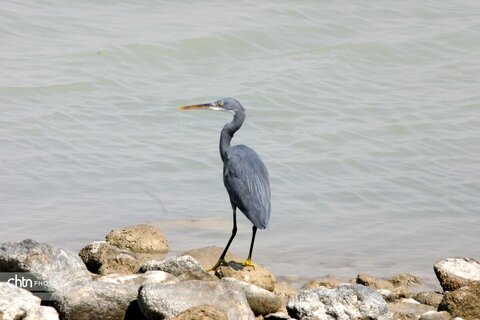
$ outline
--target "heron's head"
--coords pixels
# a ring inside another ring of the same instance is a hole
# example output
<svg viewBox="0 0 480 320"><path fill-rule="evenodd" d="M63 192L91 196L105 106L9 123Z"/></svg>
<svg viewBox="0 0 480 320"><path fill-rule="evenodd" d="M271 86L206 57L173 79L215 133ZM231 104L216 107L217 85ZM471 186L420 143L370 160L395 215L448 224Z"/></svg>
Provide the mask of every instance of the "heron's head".
<svg viewBox="0 0 480 320"><path fill-rule="evenodd" d="M191 105L180 107L179 110L185 110L202 109L218 111L229 111L235 114L235 113L239 112L243 112L244 110L243 106L235 98L227 97L210 103Z"/></svg>

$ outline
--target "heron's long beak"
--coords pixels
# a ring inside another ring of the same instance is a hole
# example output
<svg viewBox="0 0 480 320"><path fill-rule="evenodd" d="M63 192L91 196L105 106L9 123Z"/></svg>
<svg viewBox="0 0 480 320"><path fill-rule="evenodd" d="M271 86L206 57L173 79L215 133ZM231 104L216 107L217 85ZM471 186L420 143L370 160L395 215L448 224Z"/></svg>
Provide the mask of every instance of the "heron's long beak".
<svg viewBox="0 0 480 320"><path fill-rule="evenodd" d="M219 111L224 109L222 108L215 103L204 103L206 104L202 104L183 106L178 108L178 110L189 110L200 109L213 110L217 110Z"/></svg>

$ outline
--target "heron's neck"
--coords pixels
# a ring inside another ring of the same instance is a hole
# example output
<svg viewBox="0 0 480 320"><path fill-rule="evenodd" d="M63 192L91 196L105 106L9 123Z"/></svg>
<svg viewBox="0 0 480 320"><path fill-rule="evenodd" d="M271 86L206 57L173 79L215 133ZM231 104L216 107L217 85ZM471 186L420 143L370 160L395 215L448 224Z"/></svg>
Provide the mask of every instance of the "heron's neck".
<svg viewBox="0 0 480 320"><path fill-rule="evenodd" d="M245 119L245 111L237 111L234 115L233 120L225 125L221 132L220 139L220 154L223 162L224 160L226 151L230 146L231 141L236 131L238 131L242 125Z"/></svg>

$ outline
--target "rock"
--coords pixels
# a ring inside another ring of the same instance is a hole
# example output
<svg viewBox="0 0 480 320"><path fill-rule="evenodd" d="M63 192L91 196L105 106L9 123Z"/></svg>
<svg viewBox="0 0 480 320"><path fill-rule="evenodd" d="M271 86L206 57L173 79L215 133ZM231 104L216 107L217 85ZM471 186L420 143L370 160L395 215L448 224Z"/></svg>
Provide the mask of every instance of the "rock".
<svg viewBox="0 0 480 320"><path fill-rule="evenodd" d="M436 312L438 311L429 311L423 314L422 314L419 320L450 320L451 318L450 314L448 312L444 311Z"/></svg>
<svg viewBox="0 0 480 320"><path fill-rule="evenodd" d="M128 249L135 253L161 253L165 254L168 250L168 244L161 230L153 226L141 224L118 230L112 230L106 237L107 242L121 249Z"/></svg>
<svg viewBox="0 0 480 320"><path fill-rule="evenodd" d="M66 288L60 292L55 292L53 303L55 307L59 312L63 320L112 319L124 319L127 312L131 305L136 299L139 286L99 281L80 281Z"/></svg>
<svg viewBox="0 0 480 320"><path fill-rule="evenodd" d="M218 309L211 305L202 305L190 308L182 312L176 316L169 319L174 320L228 320L226 313Z"/></svg>
<svg viewBox="0 0 480 320"><path fill-rule="evenodd" d="M180 281L191 280L209 280L207 281L219 280L216 277L204 270L202 266L192 257L187 255L182 256L172 257L161 261L155 260L145 262L140 268L138 272L143 272L151 270L160 270L171 274L177 277Z"/></svg>
<svg viewBox="0 0 480 320"><path fill-rule="evenodd" d="M209 246L211 247L200 248L187 251L181 255L188 255L192 257L199 262L204 269L208 270L214 266L218 260L224 249L219 247L213 246ZM236 261L238 262L243 260L231 252L227 252L225 260L230 261Z"/></svg>
<svg viewBox="0 0 480 320"><path fill-rule="evenodd" d="M352 284L350 285L342 285L334 289L330 289L323 287L310 290L303 290L288 302L287 307L288 312L291 317L299 319L340 319L344 320L363 319L370 319L385 320L390 319L388 308L386 303L380 294L368 287L361 285Z"/></svg>
<svg viewBox="0 0 480 320"><path fill-rule="evenodd" d="M423 314L429 311L436 311L433 307L421 304L416 301L412 299L404 299L404 300L391 303L388 304L388 307L393 316L393 319L405 320L410 319L414 320L418 319Z"/></svg>
<svg viewBox="0 0 480 320"><path fill-rule="evenodd" d="M128 275L118 274L111 274L104 276L99 277L94 281L99 281L113 283L133 285L138 285L138 286L149 283L162 283L167 284L179 282L178 278L168 273L161 271L149 271L139 274L132 274Z"/></svg>
<svg viewBox="0 0 480 320"><path fill-rule="evenodd" d="M28 291L5 282L0 282L0 319L7 320L13 319L34 320L58 320L59 318L57 311L54 308L40 305L41 299L35 296L30 292Z"/></svg>
<svg viewBox="0 0 480 320"><path fill-rule="evenodd" d="M302 289L306 290L313 289L321 287L331 288L335 288L343 284L347 284L352 283L352 281L338 278L333 276L334 275L327 275L323 277L318 279L311 280L302 286Z"/></svg>
<svg viewBox="0 0 480 320"><path fill-rule="evenodd" d="M422 291L424 292L419 292L414 295L414 299L422 304L428 305L437 308L441 301L443 297L443 295L439 293L433 292L428 292Z"/></svg>
<svg viewBox="0 0 480 320"><path fill-rule="evenodd" d="M104 241L96 241L82 248L79 255L87 267L89 271L99 274L104 275L115 273L126 274L134 273L138 269L141 262L137 259L132 251L120 249Z"/></svg>
<svg viewBox="0 0 480 320"><path fill-rule="evenodd" d="M286 282L279 282L275 284L275 287L273 293L278 296L281 302L281 306L279 310L283 311L287 313L286 306L289 300L295 296L298 292L298 291L295 287L290 284Z"/></svg>
<svg viewBox="0 0 480 320"><path fill-rule="evenodd" d="M241 290L244 294L252 311L253 311L256 316L261 315L267 315L276 311L278 311L281 306L281 301L279 297L273 293L262 288L231 278L223 278L221 282L225 285L228 285L232 287L232 290Z"/></svg>
<svg viewBox="0 0 480 320"><path fill-rule="evenodd" d="M220 279L225 277L229 277L258 286L270 291L274 291L276 280L273 274L264 268L258 265L254 267L246 267L241 264L230 261L227 266L220 266L216 269L215 273Z"/></svg>
<svg viewBox="0 0 480 320"><path fill-rule="evenodd" d="M419 277L406 273L402 273L395 275L391 278L388 281L392 283L395 287L402 286L414 286L421 285L421 280Z"/></svg>
<svg viewBox="0 0 480 320"><path fill-rule="evenodd" d="M140 288L138 296L138 303L144 315L149 319L162 319L176 316L182 312L190 308L206 304L211 305L227 314L229 320L251 320L255 319L254 315L242 291L231 290L225 282L213 281L188 280L179 283L163 285L155 284L146 284Z"/></svg>
<svg viewBox="0 0 480 320"><path fill-rule="evenodd" d="M356 283L359 284L375 289L383 289L387 290L392 291L395 289L394 285L390 282L386 280L374 277L366 274L360 273L359 272L356 279Z"/></svg>
<svg viewBox="0 0 480 320"><path fill-rule="evenodd" d="M434 271L444 291L453 291L462 287L465 286L480 282L480 262L471 258L448 258L446 259L437 261L434 265Z"/></svg>
<svg viewBox="0 0 480 320"><path fill-rule="evenodd" d="M404 298L408 298L412 296L407 286L402 285L402 283L409 282L404 278L406 278L405 274L398 275L392 279L399 285L394 285L391 281L379 278L374 277L366 274L359 273L357 276L356 281L357 284L361 284L372 288L376 290L381 293L385 300L391 302Z"/></svg>
<svg viewBox="0 0 480 320"><path fill-rule="evenodd" d="M264 320L295 320L288 315L288 314L281 312L277 312L268 315L264 317Z"/></svg>
<svg viewBox="0 0 480 320"><path fill-rule="evenodd" d="M91 275L80 258L72 252L66 250L54 248L47 244L37 242L33 240L28 239L20 242L5 242L0 244L0 272L29 272L36 280L48 283L46 289L50 291L58 290L71 283L80 280L91 280Z"/></svg>
<svg viewBox="0 0 480 320"><path fill-rule="evenodd" d="M83 248L79 253L79 255L89 270L94 273L103 275L114 274L130 274L136 272L144 262L154 259L162 259L165 255L162 253L135 253L126 249L121 249L105 241L95 241Z"/></svg>
<svg viewBox="0 0 480 320"><path fill-rule="evenodd" d="M455 291L449 291L445 292L444 296L441 302L438 307L438 311L446 311L450 313L454 317L461 317L467 320L474 319L478 319L480 316L480 283L476 282L469 286L464 286L459 289Z"/></svg>

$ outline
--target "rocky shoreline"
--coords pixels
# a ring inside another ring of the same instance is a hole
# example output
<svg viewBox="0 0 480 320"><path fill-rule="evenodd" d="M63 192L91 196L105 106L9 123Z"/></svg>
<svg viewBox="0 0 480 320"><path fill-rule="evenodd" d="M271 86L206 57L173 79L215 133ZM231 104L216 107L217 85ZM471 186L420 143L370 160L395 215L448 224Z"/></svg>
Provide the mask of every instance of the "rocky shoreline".
<svg viewBox="0 0 480 320"><path fill-rule="evenodd" d="M242 260L233 254L227 255L228 265L220 266L214 271L207 271L217 260L223 248L216 247L198 248L173 257L165 258L169 247L161 229L147 225L138 225L110 232L103 241L96 241L84 247L78 254L31 240L16 242L5 242L0 244L0 273L4 276L0 283L0 320L15 319L63 319L67 320L88 319L227 319L263 319L267 320L290 319L321 319L358 320L372 319L417 320L480 319L480 262L470 258L448 258L434 263L434 271L442 288L442 292L422 291L421 278L408 274L398 274L388 280L365 274L358 274L355 279L341 279L330 275L309 281L299 288L287 282L278 281L272 273L262 266L246 267L236 262ZM35 291L29 285L29 280L40 285ZM24 279L27 285L17 280Z"/></svg>

